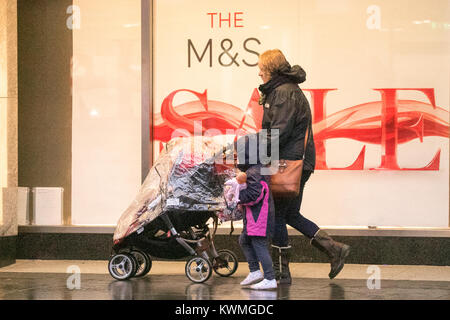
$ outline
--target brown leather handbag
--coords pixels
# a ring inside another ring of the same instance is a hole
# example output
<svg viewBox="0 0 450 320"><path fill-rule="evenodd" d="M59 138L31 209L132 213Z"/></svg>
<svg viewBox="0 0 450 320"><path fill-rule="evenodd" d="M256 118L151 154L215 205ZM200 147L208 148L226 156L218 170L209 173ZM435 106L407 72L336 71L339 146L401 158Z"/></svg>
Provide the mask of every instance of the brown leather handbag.
<svg viewBox="0 0 450 320"><path fill-rule="evenodd" d="M306 148L309 136L309 125L306 130L305 139L304 149L304 153L301 160L286 160L280 159L278 163L278 168L277 172L271 175L270 180L270 187L272 194L274 198L288 198L297 197L300 192L300 185L304 159L305 158Z"/></svg>

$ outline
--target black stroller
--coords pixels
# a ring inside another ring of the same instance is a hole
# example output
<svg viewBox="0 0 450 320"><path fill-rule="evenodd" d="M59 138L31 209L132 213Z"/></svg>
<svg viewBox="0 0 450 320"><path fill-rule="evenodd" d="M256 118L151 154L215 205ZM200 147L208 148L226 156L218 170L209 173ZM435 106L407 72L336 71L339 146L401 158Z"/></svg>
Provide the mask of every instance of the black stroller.
<svg viewBox="0 0 450 320"><path fill-rule="evenodd" d="M186 276L195 283L202 283L209 279L213 271L218 275L226 277L234 274L238 266L238 259L231 250L215 250L214 237L218 222L218 213L223 211L226 206L223 194L223 182L234 174L234 170L215 161L224 149L223 144L216 141L220 138L190 137L171 140L162 152L146 178L136 199L121 216L114 234L114 242L108 268L112 277L118 280L125 280L134 277L142 277L148 273L152 266L151 256L166 259L179 259L189 257L185 266ZM213 232L211 233L208 224L212 220Z"/></svg>

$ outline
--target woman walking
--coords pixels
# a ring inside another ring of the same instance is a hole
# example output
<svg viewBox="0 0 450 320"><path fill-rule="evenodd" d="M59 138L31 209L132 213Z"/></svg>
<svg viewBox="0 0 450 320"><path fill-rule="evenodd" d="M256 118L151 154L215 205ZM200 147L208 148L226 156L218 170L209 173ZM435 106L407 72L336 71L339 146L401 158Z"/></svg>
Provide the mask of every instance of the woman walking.
<svg viewBox="0 0 450 320"><path fill-rule="evenodd" d="M298 84L304 82L306 78L306 72L298 65L291 66L281 51L276 49L267 51L260 55L258 64L260 76L263 82L259 89L261 93L260 103L263 107L264 113L262 123L262 128L268 131L268 141L270 141L271 130L277 129L279 140L279 158L287 160L300 160L304 157L303 169L300 186L300 193L298 197L285 199L274 199L275 209L275 229L272 241L272 259L277 280L281 283L290 284L292 280L289 269L289 244L286 224L291 226L309 238L311 244L327 254L330 259L331 269L328 278L333 279L343 268L345 258L349 255L350 246L335 241L324 231L320 229L317 225L300 214L300 209L305 185L315 168L315 148L312 129L312 118L309 104ZM305 138L307 139L305 148Z"/></svg>

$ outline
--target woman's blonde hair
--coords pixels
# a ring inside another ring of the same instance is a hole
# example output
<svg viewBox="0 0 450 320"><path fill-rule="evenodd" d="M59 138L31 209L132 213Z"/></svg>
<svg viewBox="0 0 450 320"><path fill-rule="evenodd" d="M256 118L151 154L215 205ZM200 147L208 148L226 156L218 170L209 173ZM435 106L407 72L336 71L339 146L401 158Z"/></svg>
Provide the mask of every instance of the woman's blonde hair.
<svg viewBox="0 0 450 320"><path fill-rule="evenodd" d="M284 66L289 65L283 53L278 49L274 49L272 50L268 50L263 53L259 56L259 58L258 62L262 72L272 75L275 72L283 68Z"/></svg>

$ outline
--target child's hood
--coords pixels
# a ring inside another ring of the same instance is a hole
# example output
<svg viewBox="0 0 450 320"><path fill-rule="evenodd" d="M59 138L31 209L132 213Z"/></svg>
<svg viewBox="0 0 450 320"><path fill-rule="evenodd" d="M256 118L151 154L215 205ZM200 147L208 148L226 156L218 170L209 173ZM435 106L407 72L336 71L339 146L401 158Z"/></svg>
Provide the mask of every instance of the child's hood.
<svg viewBox="0 0 450 320"><path fill-rule="evenodd" d="M237 154L238 160L237 168L244 172L248 170L252 166L260 164L259 158L258 135L254 134L249 134L238 139L235 145L236 150Z"/></svg>

